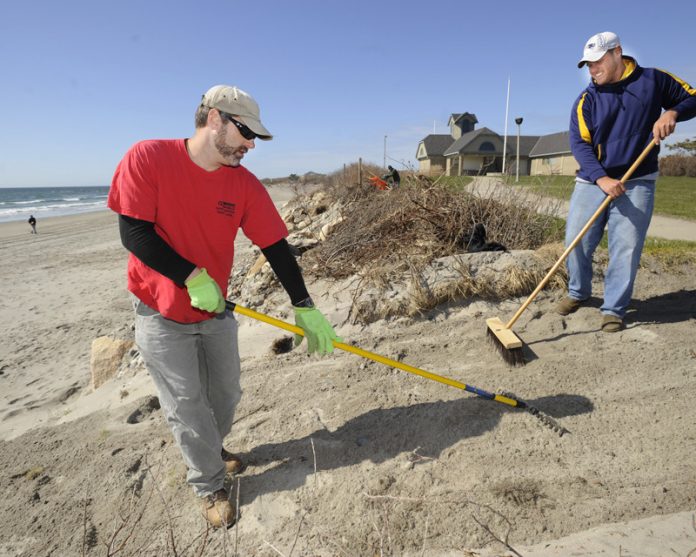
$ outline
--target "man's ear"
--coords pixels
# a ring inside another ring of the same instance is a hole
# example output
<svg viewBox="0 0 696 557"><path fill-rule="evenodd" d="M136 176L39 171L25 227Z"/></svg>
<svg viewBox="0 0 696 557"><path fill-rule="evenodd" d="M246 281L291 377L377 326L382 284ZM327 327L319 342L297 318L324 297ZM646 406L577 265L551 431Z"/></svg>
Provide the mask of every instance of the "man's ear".
<svg viewBox="0 0 696 557"><path fill-rule="evenodd" d="M222 128L224 124L223 123L222 118L218 109L211 108L208 113L207 118L207 125L212 131L219 132Z"/></svg>

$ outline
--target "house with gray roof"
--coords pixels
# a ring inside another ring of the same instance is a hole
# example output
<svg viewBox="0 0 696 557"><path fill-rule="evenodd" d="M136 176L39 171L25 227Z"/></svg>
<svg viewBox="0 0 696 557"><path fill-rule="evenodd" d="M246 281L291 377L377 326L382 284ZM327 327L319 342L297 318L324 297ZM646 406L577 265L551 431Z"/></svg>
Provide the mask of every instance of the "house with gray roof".
<svg viewBox="0 0 696 557"><path fill-rule="evenodd" d="M474 114L466 113L452 113L449 119L450 134L430 134L419 142L416 157L419 162L419 173L432 176L445 174L449 176L480 175L502 171L504 137L486 127L475 129L478 120ZM511 174L517 173L517 143L519 138L519 175L540 174L574 174L577 164L570 151L568 132L561 132L544 136L518 135L509 135L505 151L506 171Z"/></svg>

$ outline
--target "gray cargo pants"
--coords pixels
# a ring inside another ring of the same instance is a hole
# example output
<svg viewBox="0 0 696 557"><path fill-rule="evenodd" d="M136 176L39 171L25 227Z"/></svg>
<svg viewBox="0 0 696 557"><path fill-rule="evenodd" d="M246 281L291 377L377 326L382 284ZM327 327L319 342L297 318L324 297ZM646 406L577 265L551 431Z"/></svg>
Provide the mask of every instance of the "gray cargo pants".
<svg viewBox="0 0 696 557"><path fill-rule="evenodd" d="M167 319L135 298L135 340L158 392L161 406L188 468L187 480L198 496L206 496L222 488L225 475L225 466L221 456L224 438L230 431L236 406L241 397L240 378L240 363L238 350L237 323L232 313L227 311L212 319L198 323L184 324Z"/></svg>

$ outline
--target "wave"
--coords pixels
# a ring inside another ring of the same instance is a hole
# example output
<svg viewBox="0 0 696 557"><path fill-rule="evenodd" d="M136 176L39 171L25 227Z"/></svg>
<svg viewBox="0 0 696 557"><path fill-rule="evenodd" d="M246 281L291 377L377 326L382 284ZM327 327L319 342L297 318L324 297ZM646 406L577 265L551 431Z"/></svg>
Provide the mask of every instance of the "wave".
<svg viewBox="0 0 696 557"><path fill-rule="evenodd" d="M9 205L25 205L35 203L39 203L45 201L45 199L31 199L33 200L13 201L6 201L0 202L0 206Z"/></svg>
<svg viewBox="0 0 696 557"><path fill-rule="evenodd" d="M59 216L102 209L106 207L109 188L105 186L88 186L84 187L48 188L0 188L0 222L14 220L26 220L31 213L38 219L44 217Z"/></svg>
<svg viewBox="0 0 696 557"><path fill-rule="evenodd" d="M102 200L89 203L59 203L28 207L0 208L0 222L25 219L30 215L34 215L37 219L56 216L61 216L78 213L106 209L106 201Z"/></svg>

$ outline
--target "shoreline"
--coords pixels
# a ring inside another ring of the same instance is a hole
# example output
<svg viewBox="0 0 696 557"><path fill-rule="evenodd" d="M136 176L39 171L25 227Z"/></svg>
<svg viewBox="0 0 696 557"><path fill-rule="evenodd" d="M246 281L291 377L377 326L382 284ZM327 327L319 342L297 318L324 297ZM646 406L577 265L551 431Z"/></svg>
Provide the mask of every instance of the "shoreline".
<svg viewBox="0 0 696 557"><path fill-rule="evenodd" d="M107 207L99 209L47 217L37 218L37 237L43 233L52 234L72 224L81 226L94 222L102 223L105 215L112 215L116 223L117 215ZM0 239L30 234L31 227L25 220L18 220L0 221ZM294 196L295 192L292 185L282 183L265 186L278 209ZM300 191L310 191L311 186L305 186Z"/></svg>
<svg viewBox="0 0 696 557"><path fill-rule="evenodd" d="M37 236L41 236L43 230L46 233L55 233L58 228L62 229L66 225L88 223L99 221L100 223L107 214L112 215L115 220L116 216L109 208L99 209L100 210L48 217L37 219ZM26 234L30 234L31 228L29 224L25 221L5 221L0 223L0 238L4 238Z"/></svg>

